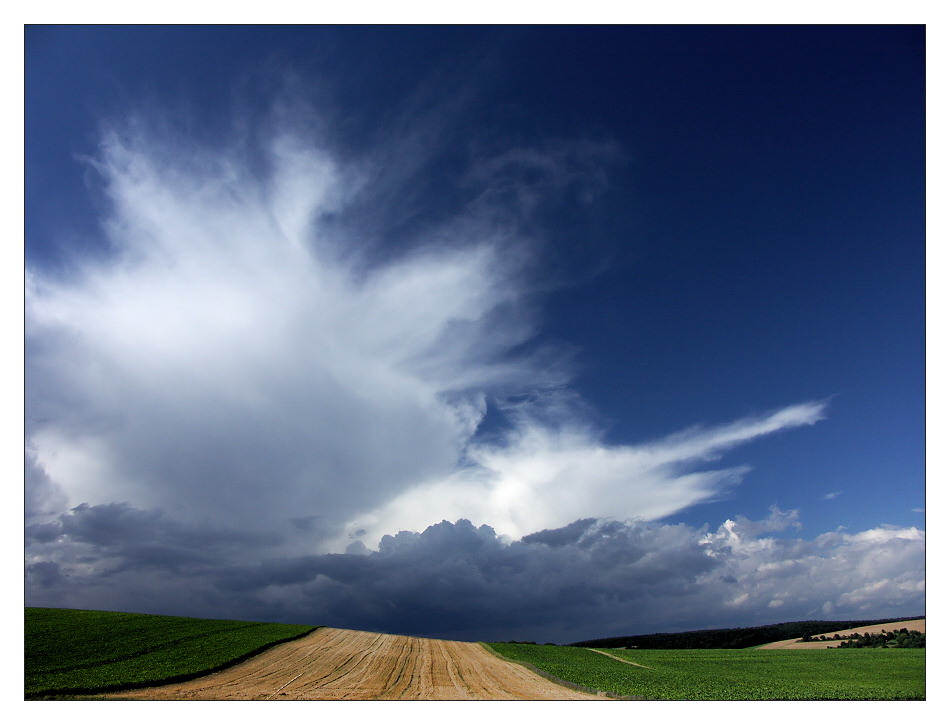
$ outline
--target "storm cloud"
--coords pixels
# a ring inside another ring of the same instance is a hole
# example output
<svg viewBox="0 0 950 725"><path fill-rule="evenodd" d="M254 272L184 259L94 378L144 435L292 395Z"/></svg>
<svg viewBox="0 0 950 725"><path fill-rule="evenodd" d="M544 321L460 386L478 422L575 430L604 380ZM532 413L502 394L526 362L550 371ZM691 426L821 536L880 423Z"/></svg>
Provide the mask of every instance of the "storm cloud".
<svg viewBox="0 0 950 725"><path fill-rule="evenodd" d="M468 640L532 639L562 643L589 638L703 627L744 626L790 620L913 615L924 610L923 533L916 529L881 527L854 534L834 532L809 540L768 536L796 525L797 513L775 509L763 521L729 520L713 531L683 525L586 519L509 542L487 525L443 521L424 530L385 536L374 551L354 546L349 553L247 560L245 548L231 548L241 537L234 532L183 532L154 512L133 511L127 506L79 507L51 525L29 531L37 550L64 561L38 561L30 566L27 577L48 602L68 607L76 598L120 610L148 598L154 611L214 617L225 609L234 616ZM165 527L171 527L183 546L169 547Z"/></svg>

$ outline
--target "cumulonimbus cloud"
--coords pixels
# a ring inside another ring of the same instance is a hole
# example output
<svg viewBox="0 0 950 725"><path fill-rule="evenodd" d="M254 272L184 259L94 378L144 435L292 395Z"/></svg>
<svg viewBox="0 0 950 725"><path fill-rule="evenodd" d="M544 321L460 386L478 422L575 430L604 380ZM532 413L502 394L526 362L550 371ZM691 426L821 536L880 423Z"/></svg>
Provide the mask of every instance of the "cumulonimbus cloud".
<svg viewBox="0 0 950 725"><path fill-rule="evenodd" d="M27 290L27 429L35 523L79 506L124 504L162 512L185 525L213 525L276 537L291 551L339 550L358 539L374 547L383 535L404 529L420 531L436 520L467 518L515 538L581 517L657 519L707 499L738 481L745 469L707 467L720 452L760 436L820 420L824 404L807 402L759 417L633 446L605 446L580 416L568 410L553 423L538 414L570 380L569 356L563 348L530 346L537 327L533 316L532 247L496 214L485 211L485 195L426 228L397 254L381 256L353 230L372 225L340 223L349 214L371 214L360 201L374 175L291 131L276 130L257 147L200 148L135 125L105 133L93 164L103 179L108 211L101 222L106 251L81 258L64 274L29 265ZM502 165L509 185L518 180L511 167L529 158L533 169L556 176L566 163L574 186L610 149L580 145L539 164L537 152L507 154ZM541 404L508 408L508 435L490 445L477 435L490 396L502 409L514 395L531 396Z"/></svg>
<svg viewBox="0 0 950 725"><path fill-rule="evenodd" d="M350 165L326 148L286 129L267 136L260 147L201 148L134 126L105 134L93 165L102 176L107 202L100 249L57 271L29 262L27 273L27 586L30 603L314 623L453 637L580 639L675 625L746 623L765 609L777 619L901 608L916 612L922 600L922 531L880 528L856 534L830 533L809 541L766 536L796 524L794 513L775 510L766 521L731 520L714 532L654 521L724 493L748 468L718 463L724 453L747 442L822 420L825 403L807 402L725 424L690 429L645 444L607 445L570 394L571 364L568 347L536 345L534 247L519 235L517 222L538 205L538 196L594 176L610 145L513 152L479 163L464 185L503 175L502 207L491 208L492 193L475 193L473 202L426 226L385 255L362 232L383 227L388 211L374 205L397 194L371 185L391 175L367 173L371 159ZM502 413L506 425L485 431L489 405ZM533 189L518 189L540 173L553 175ZM506 223L509 203L524 204Z"/></svg>
<svg viewBox="0 0 950 725"><path fill-rule="evenodd" d="M112 252L104 259L82 259L65 278L28 269L27 307L29 443L36 469L72 503L122 501L166 509L190 519L215 518L281 530L290 518L312 517L318 531L333 531L339 518L375 504L418 480L451 470L480 417L484 389L499 385L523 386L529 378L562 384L565 372L527 357L507 355L534 332L529 316L521 313L516 253L461 223L445 245L424 239L399 259L375 266L365 263L366 246L326 235L320 218L338 211L352 181L338 164L316 148L280 135L266 146L267 174L252 175L234 153L178 160L151 137L109 134L95 163L104 178L112 210L103 225Z"/></svg>
<svg viewBox="0 0 950 725"><path fill-rule="evenodd" d="M924 534L916 528L879 527L856 533L829 532L808 540L778 535L798 523L797 512L774 509L765 520L731 519L712 531L687 525L583 519L510 542L486 525L444 521L420 531L384 536L377 551L258 558L246 556L251 544L246 534L182 527L159 514L121 505L81 506L51 522L28 529L27 535L38 557L26 570L30 588L49 605L137 609L146 596L152 611L215 617L226 611L235 617L316 624L457 639L486 640L531 639L561 643L601 637L812 619L872 618L920 615L924 610Z"/></svg>

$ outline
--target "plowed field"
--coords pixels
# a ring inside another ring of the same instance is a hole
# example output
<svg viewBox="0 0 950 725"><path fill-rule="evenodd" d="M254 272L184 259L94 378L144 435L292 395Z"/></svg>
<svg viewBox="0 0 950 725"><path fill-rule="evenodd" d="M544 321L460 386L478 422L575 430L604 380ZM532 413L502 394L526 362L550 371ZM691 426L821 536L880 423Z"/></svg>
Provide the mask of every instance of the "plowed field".
<svg viewBox="0 0 950 725"><path fill-rule="evenodd" d="M925 619L901 621L842 630L835 632L824 633L826 637L832 638L838 633L843 639L853 633L862 634L878 634L884 631L893 631L905 628L911 631L915 630L925 633ZM830 646L835 646L837 642L820 641L800 642L795 639L790 639L762 645L760 649L826 649Z"/></svg>
<svg viewBox="0 0 950 725"><path fill-rule="evenodd" d="M500 659L475 643L454 642L329 628L322 628L301 639L280 645L242 663L217 673L182 683L114 693L113 697L127 699L176 700L553 700L606 699L557 685L516 664Z"/></svg>

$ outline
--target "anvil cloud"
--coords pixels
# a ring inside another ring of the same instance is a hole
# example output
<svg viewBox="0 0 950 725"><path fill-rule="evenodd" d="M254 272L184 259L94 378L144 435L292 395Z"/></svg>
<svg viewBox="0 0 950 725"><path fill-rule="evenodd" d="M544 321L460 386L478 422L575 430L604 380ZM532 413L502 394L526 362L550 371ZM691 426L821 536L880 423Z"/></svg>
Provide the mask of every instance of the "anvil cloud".
<svg viewBox="0 0 950 725"><path fill-rule="evenodd" d="M758 437L820 420L824 404L805 403L766 415L636 446L605 446L564 389L571 375L566 351L533 344L529 244L466 209L394 258L378 262L360 238L347 238L325 220L359 209L360 177L315 144L279 132L258 150L266 160L266 173L252 173L237 149L199 151L183 160L165 140L138 133L106 132L94 166L104 178L111 209L103 224L112 250L103 259L82 259L63 277L30 271L27 296L29 449L44 484L71 505L121 502L162 511L191 524L209 520L280 538L291 548L347 544L342 534L374 546L381 536L406 528L419 531L437 520L467 518L515 538L568 523L578 516L658 519L716 495L740 479L745 468L695 468L723 451ZM490 401L508 415L502 440L483 440L477 435Z"/></svg>

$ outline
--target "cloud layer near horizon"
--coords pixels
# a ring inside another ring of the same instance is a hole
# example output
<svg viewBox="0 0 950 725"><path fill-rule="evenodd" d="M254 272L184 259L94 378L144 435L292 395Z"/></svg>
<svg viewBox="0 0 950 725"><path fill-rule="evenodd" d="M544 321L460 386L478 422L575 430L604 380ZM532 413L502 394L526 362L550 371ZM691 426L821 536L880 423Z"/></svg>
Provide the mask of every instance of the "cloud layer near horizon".
<svg viewBox="0 0 950 725"><path fill-rule="evenodd" d="M773 623L778 621L918 615L924 612L923 532L915 528L880 527L853 534L830 532L809 540L774 535L798 524L796 512L775 510L763 521L727 521L715 531L655 523L582 520L507 543L490 528L462 520L383 538L378 551L248 560L245 547L253 542L239 533L183 528L160 514L120 505L78 507L55 521L29 528L28 536L38 556L50 551L59 561L39 560L27 569L31 586L47 605L135 610L146 597L153 612L213 617L231 616L470 640L531 639L561 643L628 634Z"/></svg>
<svg viewBox="0 0 950 725"><path fill-rule="evenodd" d="M359 539L373 547L381 536L404 529L419 531L437 520L467 518L514 539L582 517L657 519L716 496L740 479L744 466L697 470L727 449L776 431L817 422L824 404L811 402L719 427L691 430L649 444L607 447L573 402L567 347L536 341L534 249L516 230L536 201L487 207L484 192L385 256L357 231L373 225L345 220L368 215L364 198L383 198L369 160L346 165L324 148L286 129L273 131L260 143L181 151L187 141L134 124L104 133L98 157L89 161L102 176L109 207L102 224L109 251L78 258L64 273L27 269L29 521L41 521L76 506L124 503L146 510L161 510L183 525L218 525L281 541L286 551L341 550ZM545 193L577 181L604 156L606 147L566 143L555 152L507 153L501 163L473 160L483 184L526 187L510 197L534 199L537 190L511 169L528 163ZM482 424L489 404L505 415L505 427L485 438Z"/></svg>

